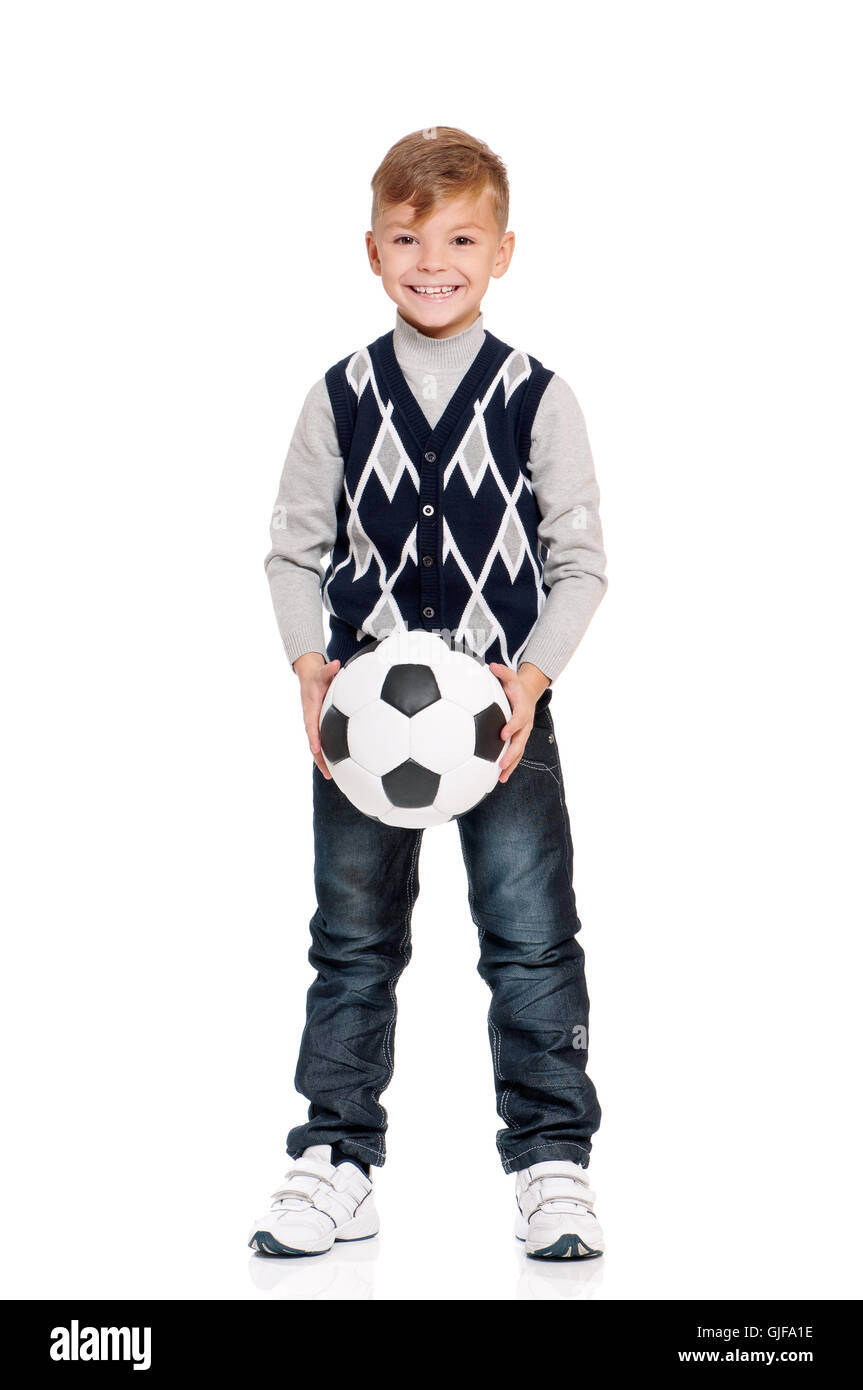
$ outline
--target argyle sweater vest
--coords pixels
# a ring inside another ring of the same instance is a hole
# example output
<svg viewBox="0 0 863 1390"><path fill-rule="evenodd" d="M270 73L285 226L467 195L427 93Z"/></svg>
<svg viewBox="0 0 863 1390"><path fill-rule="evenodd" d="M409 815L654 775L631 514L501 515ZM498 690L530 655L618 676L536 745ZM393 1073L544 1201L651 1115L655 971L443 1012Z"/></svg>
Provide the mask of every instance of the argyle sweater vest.
<svg viewBox="0 0 863 1390"><path fill-rule="evenodd" d="M497 661L516 668L549 591L542 578L546 549L538 537L539 514L528 468L533 418L553 373L529 354L512 348L486 330L482 344L434 429L425 417L396 360L392 330L329 368L325 377L344 464L344 482L337 509L337 534L321 586L323 606L331 615L327 659L339 658L342 664L363 647L397 629L423 628L487 661Z"/></svg>

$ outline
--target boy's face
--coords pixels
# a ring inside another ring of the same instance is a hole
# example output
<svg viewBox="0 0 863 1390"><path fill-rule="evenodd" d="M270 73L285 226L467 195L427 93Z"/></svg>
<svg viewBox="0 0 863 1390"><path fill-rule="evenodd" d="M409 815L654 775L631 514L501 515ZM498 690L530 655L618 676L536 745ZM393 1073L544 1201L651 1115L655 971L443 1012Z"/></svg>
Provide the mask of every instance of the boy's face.
<svg viewBox="0 0 863 1390"><path fill-rule="evenodd" d="M491 208L491 193L486 189L479 200L462 196L439 204L420 228L413 225L414 209L406 202L386 210L365 237L372 271L382 277L384 289L407 321L424 334L437 338L452 336L468 327L479 315L481 302L491 277L499 278L507 270L514 248L514 232L501 234ZM437 287L441 293L429 294L421 291Z"/></svg>

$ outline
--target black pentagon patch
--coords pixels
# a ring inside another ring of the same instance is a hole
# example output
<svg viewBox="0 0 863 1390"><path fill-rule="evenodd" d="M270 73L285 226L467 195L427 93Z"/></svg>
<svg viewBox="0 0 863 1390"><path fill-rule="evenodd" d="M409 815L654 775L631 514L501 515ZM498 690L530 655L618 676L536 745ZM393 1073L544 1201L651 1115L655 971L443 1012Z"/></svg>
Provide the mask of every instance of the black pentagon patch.
<svg viewBox="0 0 863 1390"><path fill-rule="evenodd" d="M501 732L507 720L500 706L495 701L475 716L475 756L491 762L495 762L503 750L503 742L501 738Z"/></svg>
<svg viewBox="0 0 863 1390"><path fill-rule="evenodd" d="M359 658L377 649L386 638L378 638L364 645L347 660L340 669L343 669Z"/></svg>
<svg viewBox="0 0 863 1390"><path fill-rule="evenodd" d="M413 663L400 663L392 667L386 675L379 698L406 716L411 717L441 698L439 688L432 669L428 665Z"/></svg>
<svg viewBox="0 0 863 1390"><path fill-rule="evenodd" d="M338 763L349 756L348 743L348 717L332 704L321 722L320 731L322 751L330 763Z"/></svg>
<svg viewBox="0 0 863 1390"><path fill-rule="evenodd" d="M399 766L382 776L381 780L385 793L394 806L409 808L422 808L432 805L439 788L440 776L417 763L412 759L408 759Z"/></svg>

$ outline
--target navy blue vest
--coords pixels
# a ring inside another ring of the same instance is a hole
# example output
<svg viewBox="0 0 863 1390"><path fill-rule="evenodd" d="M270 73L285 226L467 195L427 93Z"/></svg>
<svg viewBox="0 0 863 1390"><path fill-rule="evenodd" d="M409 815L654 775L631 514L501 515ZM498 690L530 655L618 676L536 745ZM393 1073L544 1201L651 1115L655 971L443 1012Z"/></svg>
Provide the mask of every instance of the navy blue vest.
<svg viewBox="0 0 863 1390"><path fill-rule="evenodd" d="M516 667L549 591L541 576L547 551L538 538L539 514L528 468L532 425L541 398L553 374L528 353L514 349L486 330L481 346L433 430L398 365L391 329L366 347L342 359L328 370L325 378L345 466L344 483L337 510L337 534L320 592L332 628L326 655L344 662L366 645L398 628L423 628L484 659Z"/></svg>

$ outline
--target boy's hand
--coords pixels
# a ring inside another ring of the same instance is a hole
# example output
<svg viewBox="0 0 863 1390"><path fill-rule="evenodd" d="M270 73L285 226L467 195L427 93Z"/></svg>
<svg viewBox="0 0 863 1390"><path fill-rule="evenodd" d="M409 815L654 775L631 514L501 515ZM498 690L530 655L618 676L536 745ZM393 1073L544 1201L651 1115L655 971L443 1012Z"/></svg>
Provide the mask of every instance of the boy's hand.
<svg viewBox="0 0 863 1390"><path fill-rule="evenodd" d="M510 745L500 764L501 772L499 782L506 782L523 755L526 744L533 727L535 705L542 692L551 682L533 663L525 663L518 673L501 663L489 662L489 668L500 681L512 708L512 716L501 732L502 740L511 739Z"/></svg>
<svg viewBox="0 0 863 1390"><path fill-rule="evenodd" d="M321 753L320 731L321 708L328 688L340 666L338 658L328 663L321 653L309 652L296 659L293 668L299 679L304 721L310 749L315 762L324 776L331 781L332 775Z"/></svg>

